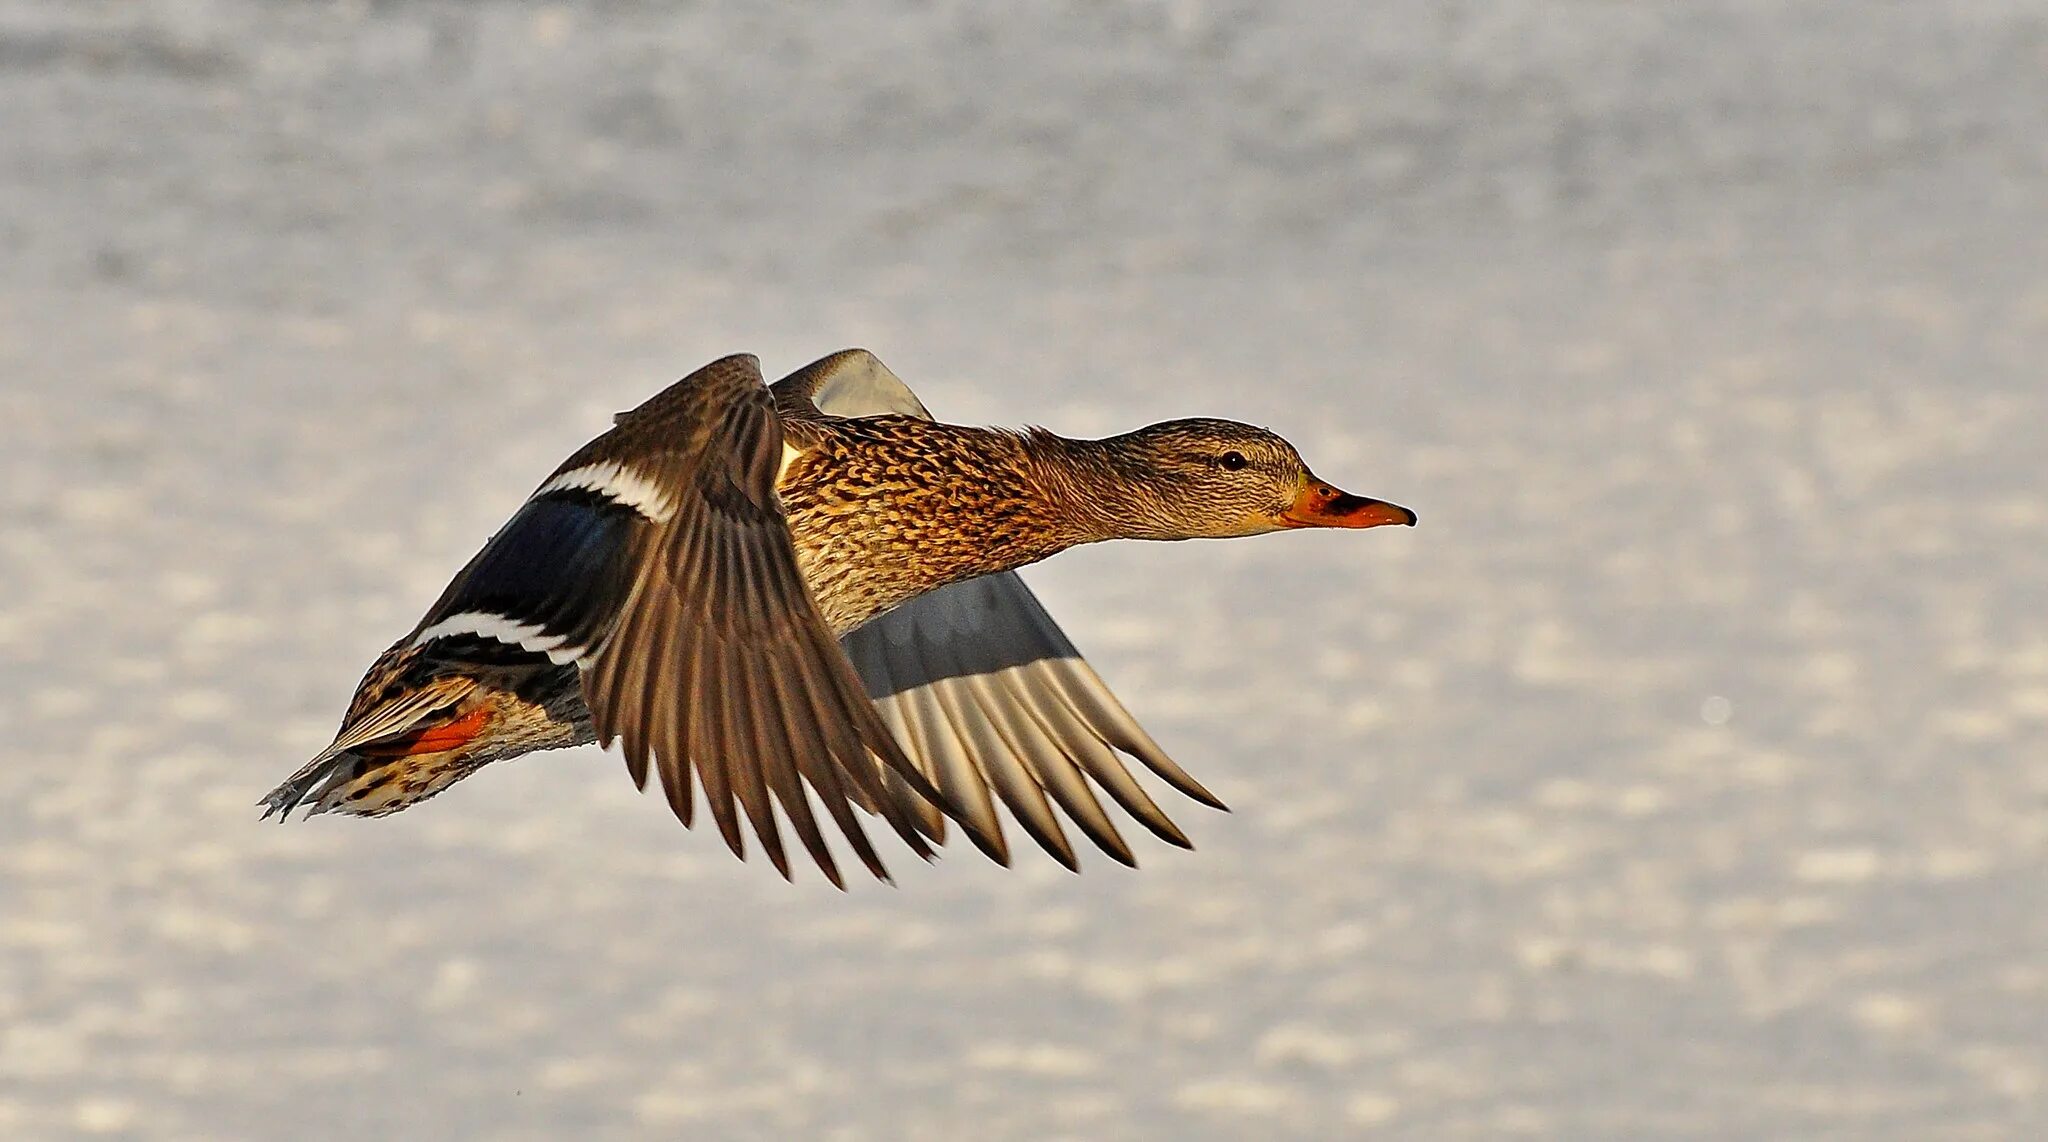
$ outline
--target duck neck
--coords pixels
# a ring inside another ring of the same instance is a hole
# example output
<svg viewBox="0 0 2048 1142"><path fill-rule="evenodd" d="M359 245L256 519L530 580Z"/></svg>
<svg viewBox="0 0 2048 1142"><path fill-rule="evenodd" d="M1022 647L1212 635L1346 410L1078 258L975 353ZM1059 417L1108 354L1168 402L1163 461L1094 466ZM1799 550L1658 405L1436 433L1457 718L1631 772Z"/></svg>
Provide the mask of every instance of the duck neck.
<svg viewBox="0 0 2048 1142"><path fill-rule="evenodd" d="M1156 475L1131 462L1117 447L1118 438L1084 440L1061 437L1042 429L1033 429L1025 439L1037 488L1058 528L1063 547L1115 539L1176 539L1184 537L1167 526L1162 502L1156 486Z"/></svg>

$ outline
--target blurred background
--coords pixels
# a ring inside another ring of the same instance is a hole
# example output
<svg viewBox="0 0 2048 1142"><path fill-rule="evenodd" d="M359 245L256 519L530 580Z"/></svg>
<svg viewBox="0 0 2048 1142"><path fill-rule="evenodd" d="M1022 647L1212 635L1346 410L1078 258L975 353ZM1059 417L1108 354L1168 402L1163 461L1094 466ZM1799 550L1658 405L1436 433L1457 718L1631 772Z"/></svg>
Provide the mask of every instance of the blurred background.
<svg viewBox="0 0 2048 1142"><path fill-rule="evenodd" d="M1103 2L1029 7L873 0L821 10L715 4L0 0L0 1136L885 1138L2026 1138L2048 1133L2048 385L2048 4ZM258 825L254 800L328 741L359 674L552 465L623 410L716 355L752 350L773 376L848 344L873 348L944 418L1100 434L1196 413L1270 424L1336 484L1417 508L1418 529L1080 550L1037 568L1031 582L1127 703L1236 812L1180 811L1199 851L1142 848L1143 870L895 856L899 887L785 884L634 792L618 760L588 748L507 763L397 818Z"/></svg>

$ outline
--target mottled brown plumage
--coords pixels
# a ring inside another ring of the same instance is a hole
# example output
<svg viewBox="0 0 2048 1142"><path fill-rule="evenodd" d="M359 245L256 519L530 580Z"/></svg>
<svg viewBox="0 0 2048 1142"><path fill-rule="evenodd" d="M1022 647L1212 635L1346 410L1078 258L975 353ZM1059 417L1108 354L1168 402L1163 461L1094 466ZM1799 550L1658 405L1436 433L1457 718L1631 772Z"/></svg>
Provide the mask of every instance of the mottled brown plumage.
<svg viewBox="0 0 2048 1142"><path fill-rule="evenodd" d="M1040 482L1026 433L957 426L899 416L852 419L814 417L784 419L786 443L797 450L779 488L803 574L828 621L843 634L927 590L978 576L1020 567L1091 539L1077 513Z"/></svg>

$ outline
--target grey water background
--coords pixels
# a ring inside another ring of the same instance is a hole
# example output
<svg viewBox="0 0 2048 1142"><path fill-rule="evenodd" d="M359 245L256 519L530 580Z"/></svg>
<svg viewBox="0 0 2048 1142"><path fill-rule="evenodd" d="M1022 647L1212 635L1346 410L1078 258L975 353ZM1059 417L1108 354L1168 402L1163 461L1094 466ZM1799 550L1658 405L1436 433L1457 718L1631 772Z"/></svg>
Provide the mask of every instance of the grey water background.
<svg viewBox="0 0 2048 1142"><path fill-rule="evenodd" d="M743 5L0 1L0 1136L11 1138L1090 1138L2027 1138L2048 1129L2048 13L2043 3L1206 3ZM1141 870L895 858L899 887L784 884L633 791L617 759L586 749L507 763L398 818L258 826L253 800L326 741L360 672L559 457L676 375L733 350L783 371L851 343L873 348L945 418L1102 434L1177 415L1231 415L1285 432L1332 482L1416 507L1418 529L1079 550L1031 574L1052 611L1168 748L1236 810L1182 812L1197 852L1145 845Z"/></svg>

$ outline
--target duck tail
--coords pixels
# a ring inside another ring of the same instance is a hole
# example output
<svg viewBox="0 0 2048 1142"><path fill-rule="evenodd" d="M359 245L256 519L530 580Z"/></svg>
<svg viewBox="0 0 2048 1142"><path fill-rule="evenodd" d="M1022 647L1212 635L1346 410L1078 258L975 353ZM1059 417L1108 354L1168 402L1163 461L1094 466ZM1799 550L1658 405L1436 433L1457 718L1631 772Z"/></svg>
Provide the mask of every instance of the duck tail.
<svg viewBox="0 0 2048 1142"><path fill-rule="evenodd" d="M327 788L361 775L363 758L349 751L329 748L318 755L263 797L257 804L263 808L262 819L266 820L275 815L281 822L289 819L293 810L313 796L317 786L324 794ZM315 805L309 810L308 815L324 811L316 798Z"/></svg>
<svg viewBox="0 0 2048 1142"><path fill-rule="evenodd" d="M463 709L478 684L474 678L448 674L416 688L404 687L378 693L379 673L374 667L334 742L256 803L264 809L262 818L288 819L293 809L311 800L309 815L335 810L358 815L379 815L397 810L446 785L453 777L431 782L431 789L410 788L424 783L394 781L426 755L443 755L470 740L487 727L488 711L482 707Z"/></svg>

